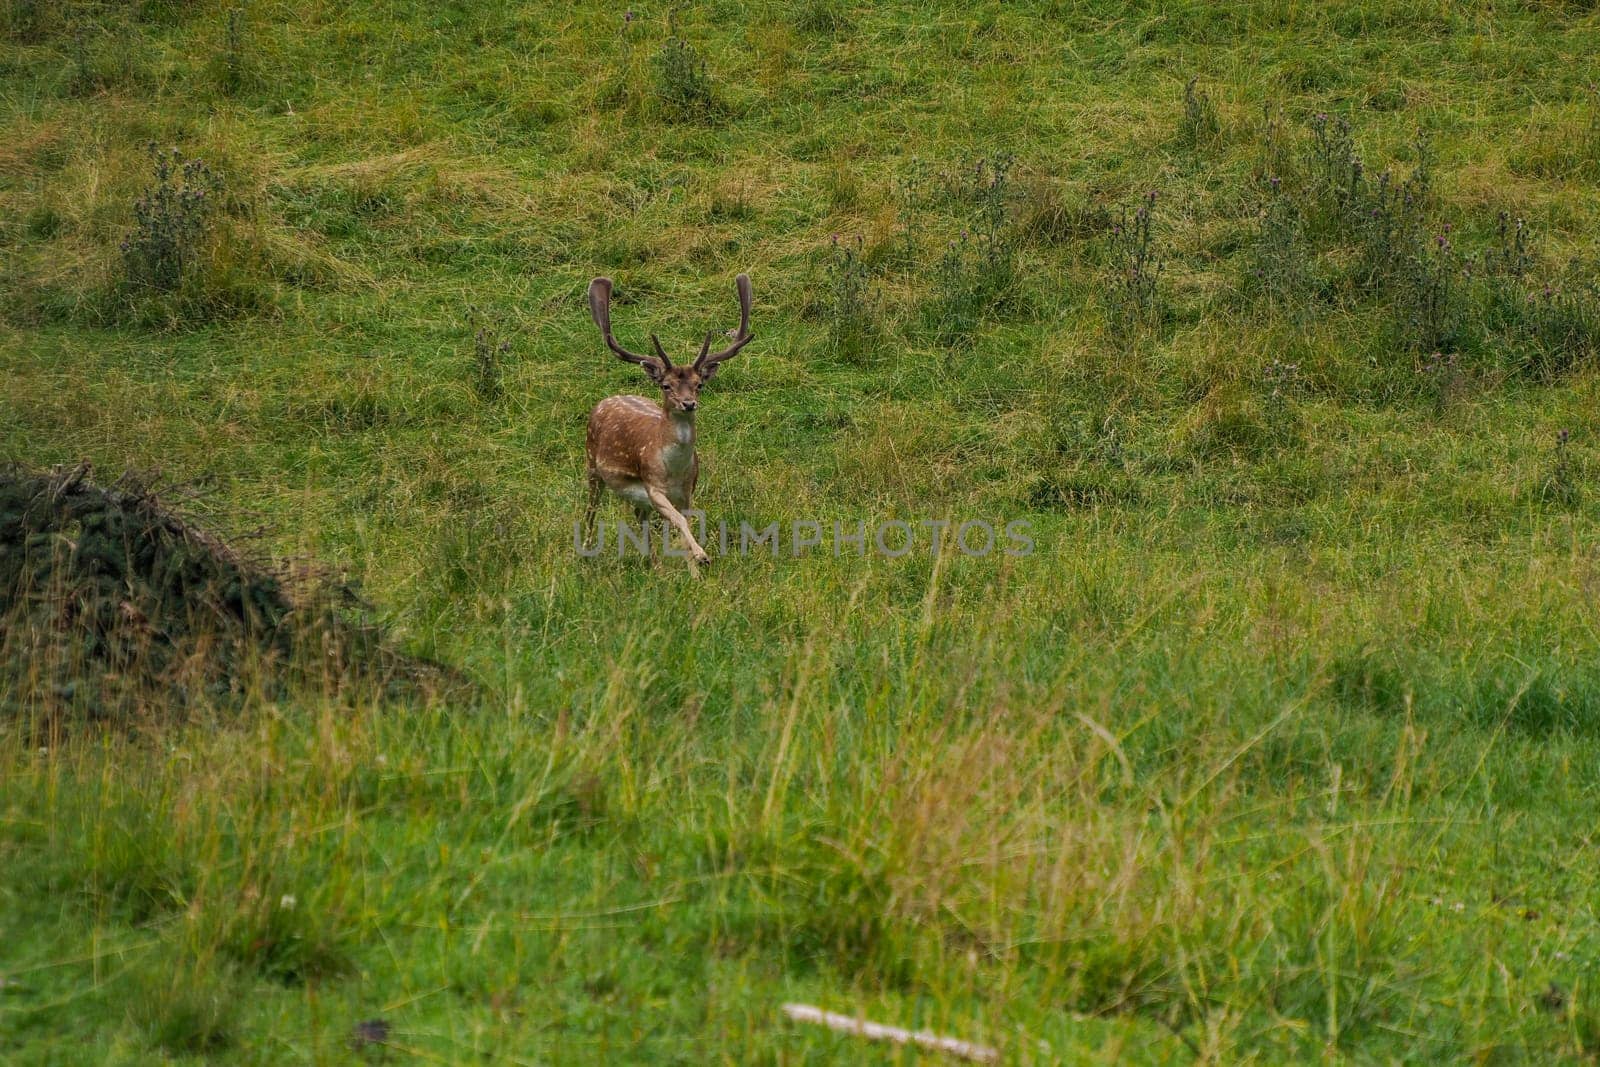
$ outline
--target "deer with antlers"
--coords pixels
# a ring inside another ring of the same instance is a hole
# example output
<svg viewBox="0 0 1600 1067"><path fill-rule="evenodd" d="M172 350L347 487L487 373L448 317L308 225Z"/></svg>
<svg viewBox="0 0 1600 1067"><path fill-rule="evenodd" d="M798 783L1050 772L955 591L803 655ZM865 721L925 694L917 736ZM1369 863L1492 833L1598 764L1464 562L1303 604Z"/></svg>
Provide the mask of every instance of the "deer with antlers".
<svg viewBox="0 0 1600 1067"><path fill-rule="evenodd" d="M729 347L711 353L715 331L708 331L693 363L674 365L655 334L650 335L655 355L639 355L619 345L610 324L611 279L595 278L588 289L591 314L608 348L623 360L638 365L663 392L660 403L641 396L623 395L605 398L592 410L588 423L586 447L589 496L585 519L585 545L592 540L596 513L605 488L631 504L642 521L654 511L678 532L686 548L690 571L698 576L698 566L711 560L695 538L683 511L689 510L699 471L695 447L695 416L700 390L715 374L720 364L738 354L753 337L749 327L753 291L748 276L740 273L736 281L741 321Z"/></svg>

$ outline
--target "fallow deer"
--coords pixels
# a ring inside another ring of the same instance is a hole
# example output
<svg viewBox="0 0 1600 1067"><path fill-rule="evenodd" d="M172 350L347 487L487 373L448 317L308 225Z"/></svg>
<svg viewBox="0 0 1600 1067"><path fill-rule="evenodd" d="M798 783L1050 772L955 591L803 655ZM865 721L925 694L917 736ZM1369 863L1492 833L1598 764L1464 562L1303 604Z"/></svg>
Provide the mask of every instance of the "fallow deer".
<svg viewBox="0 0 1600 1067"><path fill-rule="evenodd" d="M691 573L698 574L697 565L711 561L695 538L683 511L689 509L699 473L695 446L695 417L700 389L716 374L720 364L738 354L752 338L749 323L753 292L748 276L741 273L736 280L741 322L729 346L713 354L710 349L716 331L708 331L693 363L674 366L655 334L649 335L656 354L640 355L623 348L614 337L610 321L611 279L595 278L589 288L590 310L608 348L623 360L639 365L663 393L659 403L641 396L624 395L605 398L590 412L586 448L589 497L585 519L585 544L591 542L597 509L606 488L631 504L642 521L653 511L677 530L685 546Z"/></svg>

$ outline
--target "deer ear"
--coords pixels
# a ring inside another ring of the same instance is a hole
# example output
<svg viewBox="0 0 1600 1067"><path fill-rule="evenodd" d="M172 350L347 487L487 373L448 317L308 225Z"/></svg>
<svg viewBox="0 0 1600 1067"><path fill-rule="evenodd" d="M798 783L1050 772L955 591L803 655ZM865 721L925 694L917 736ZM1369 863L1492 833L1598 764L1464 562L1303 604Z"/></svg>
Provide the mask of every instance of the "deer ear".
<svg viewBox="0 0 1600 1067"><path fill-rule="evenodd" d="M702 383L709 382L716 374L721 364L713 363L702 368L700 374L700 379Z"/></svg>
<svg viewBox="0 0 1600 1067"><path fill-rule="evenodd" d="M646 360L639 365L655 384L660 385L664 384L665 374L665 370L660 364L653 360Z"/></svg>

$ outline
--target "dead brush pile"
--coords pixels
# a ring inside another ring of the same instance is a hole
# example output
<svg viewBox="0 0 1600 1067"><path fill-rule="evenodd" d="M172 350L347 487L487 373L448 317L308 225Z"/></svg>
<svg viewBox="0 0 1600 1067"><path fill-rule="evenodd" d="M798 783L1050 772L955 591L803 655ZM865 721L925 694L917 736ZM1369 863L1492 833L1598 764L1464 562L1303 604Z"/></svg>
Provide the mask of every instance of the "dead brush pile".
<svg viewBox="0 0 1600 1067"><path fill-rule="evenodd" d="M255 536L226 540L191 515L199 499L192 491L130 473L108 486L95 485L85 465L45 472L0 468L0 715L25 715L37 724L55 724L65 718L130 722L199 705L228 705L251 693L279 694L289 683L318 684L340 692L358 688L391 695L436 692L462 683L453 671L400 653L347 586L304 566L292 570L251 547Z"/></svg>

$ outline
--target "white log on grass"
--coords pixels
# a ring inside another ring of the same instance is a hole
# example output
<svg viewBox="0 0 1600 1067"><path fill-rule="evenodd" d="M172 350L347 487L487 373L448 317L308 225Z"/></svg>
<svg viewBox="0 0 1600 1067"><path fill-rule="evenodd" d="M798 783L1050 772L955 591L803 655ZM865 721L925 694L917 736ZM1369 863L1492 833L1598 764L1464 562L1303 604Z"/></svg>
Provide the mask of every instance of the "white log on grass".
<svg viewBox="0 0 1600 1067"><path fill-rule="evenodd" d="M810 1005L791 1003L782 1005L782 1012L793 1020L823 1025L833 1030L872 1040L879 1040L912 1045L979 1062L997 1062L999 1055L996 1049L927 1031L912 1031L823 1010Z"/></svg>

